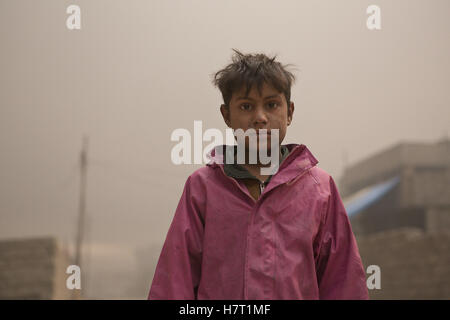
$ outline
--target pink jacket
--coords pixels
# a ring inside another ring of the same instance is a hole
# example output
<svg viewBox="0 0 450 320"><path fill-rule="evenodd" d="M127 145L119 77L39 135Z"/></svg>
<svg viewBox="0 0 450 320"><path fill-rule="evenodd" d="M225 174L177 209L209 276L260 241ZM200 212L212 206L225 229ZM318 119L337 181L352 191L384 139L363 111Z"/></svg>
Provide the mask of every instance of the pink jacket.
<svg viewBox="0 0 450 320"><path fill-rule="evenodd" d="M290 152L257 201L252 198L243 182L239 182L224 173L222 161L215 154L215 149L210 154L211 160L206 166L195 171L187 180L158 261L148 299L213 299L217 300L234 299L368 299L365 273L350 223L333 178L323 170L316 166L318 162L305 145L288 144Z"/></svg>

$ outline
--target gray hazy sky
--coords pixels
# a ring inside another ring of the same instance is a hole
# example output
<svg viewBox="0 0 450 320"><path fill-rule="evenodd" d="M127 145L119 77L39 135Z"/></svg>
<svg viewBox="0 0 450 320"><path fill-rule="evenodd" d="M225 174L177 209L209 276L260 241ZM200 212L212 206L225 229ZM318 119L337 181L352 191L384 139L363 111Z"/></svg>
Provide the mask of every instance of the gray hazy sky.
<svg viewBox="0 0 450 320"><path fill-rule="evenodd" d="M226 128L219 111L222 95L211 83L211 74L229 63L233 48L249 53L277 54L279 62L296 64L297 81L292 89L292 100L295 104L294 118L284 143L305 143L319 161L319 166L338 179L342 173L345 151L350 165L400 141L434 142L447 134L450 127L450 4L449 0L369 1L273 1L209 1L203 0L99 1L14 1L0 0L0 7L0 220L0 238L51 234L69 242L75 237L78 190L77 162L83 133L89 134L88 203L89 239L97 244L98 250L127 252L127 248L163 241L187 177L201 165L173 165L169 154L176 143L169 140L172 130L179 128L193 129L193 120L203 120L203 128ZM371 3L381 7L381 30L371 31L366 28L366 9ZM71 3L81 6L81 30L66 29L66 9Z"/></svg>

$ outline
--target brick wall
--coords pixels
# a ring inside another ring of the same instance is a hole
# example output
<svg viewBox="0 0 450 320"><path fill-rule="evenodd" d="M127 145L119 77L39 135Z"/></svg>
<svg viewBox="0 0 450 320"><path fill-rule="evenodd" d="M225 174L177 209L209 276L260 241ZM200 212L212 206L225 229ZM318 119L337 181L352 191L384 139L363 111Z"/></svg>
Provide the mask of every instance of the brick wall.
<svg viewBox="0 0 450 320"><path fill-rule="evenodd" d="M65 283L68 276L65 272L68 265L70 265L67 253L57 241L55 238L33 238L31 239L18 239L4 240L0 241L0 299L70 299L72 295L72 291L67 289Z"/></svg>
<svg viewBox="0 0 450 320"><path fill-rule="evenodd" d="M381 289L375 289L369 290L370 299L450 299L450 232L429 234L415 228L401 228L365 236L361 235L356 236L362 260L365 268L371 265L378 265L381 270Z"/></svg>

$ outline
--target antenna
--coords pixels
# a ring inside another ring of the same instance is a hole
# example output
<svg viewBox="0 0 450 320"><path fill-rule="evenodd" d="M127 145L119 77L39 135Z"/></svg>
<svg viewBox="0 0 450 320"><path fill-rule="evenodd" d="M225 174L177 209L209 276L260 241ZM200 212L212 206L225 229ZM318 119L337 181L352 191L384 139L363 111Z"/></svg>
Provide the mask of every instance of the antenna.
<svg viewBox="0 0 450 320"><path fill-rule="evenodd" d="M80 267L81 271L82 257L82 250L84 230L85 225L86 207L86 196L87 174L87 163L88 141L88 137L84 134L82 142L82 149L80 153L80 191L79 196L78 217L77 232L76 236L75 259L74 264ZM76 290L73 290L73 299L76 295ZM82 288L85 289L85 284L82 280ZM80 278L83 279L83 277Z"/></svg>

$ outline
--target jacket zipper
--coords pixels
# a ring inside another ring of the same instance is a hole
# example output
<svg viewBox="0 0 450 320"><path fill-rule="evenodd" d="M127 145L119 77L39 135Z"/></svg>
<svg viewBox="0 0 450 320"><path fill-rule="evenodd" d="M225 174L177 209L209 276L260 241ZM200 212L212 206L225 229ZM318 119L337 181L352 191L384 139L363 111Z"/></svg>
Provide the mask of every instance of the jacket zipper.
<svg viewBox="0 0 450 320"><path fill-rule="evenodd" d="M264 190L265 186L264 182L259 182L260 192L260 198Z"/></svg>
<svg viewBox="0 0 450 320"><path fill-rule="evenodd" d="M253 223L253 214L257 206L258 202L262 197L263 192L265 187L263 182L259 182L260 192L260 197L256 200L248 193L243 189L235 179L228 176L224 171L223 167L217 164L222 172L227 178L232 180L234 184L252 200L254 205L250 213L250 217L249 228L250 229ZM246 283L248 276L248 253L246 248L245 266L244 269L244 300L248 300L248 286ZM287 184L291 184L296 181L311 169L311 167L305 169L302 173L295 178L285 183ZM248 242L249 240L247 232L247 242L246 246L248 247Z"/></svg>
<svg viewBox="0 0 450 320"><path fill-rule="evenodd" d="M265 187L263 182L259 182L260 192L260 196L257 201L243 189L235 179L230 177L226 175L222 166L218 165L223 174L229 179L231 179L236 186L250 198L253 202L254 206L250 213L250 219L247 234L246 247L244 274L244 300L248 300L248 287L247 283L248 275L248 254L247 249L249 240L248 233L250 229L253 224L254 212L256 210L258 202L262 197L263 192ZM288 184L292 183L297 180L301 177L307 172L308 172L310 168L308 168L298 176L287 183Z"/></svg>

